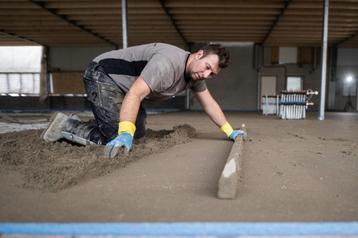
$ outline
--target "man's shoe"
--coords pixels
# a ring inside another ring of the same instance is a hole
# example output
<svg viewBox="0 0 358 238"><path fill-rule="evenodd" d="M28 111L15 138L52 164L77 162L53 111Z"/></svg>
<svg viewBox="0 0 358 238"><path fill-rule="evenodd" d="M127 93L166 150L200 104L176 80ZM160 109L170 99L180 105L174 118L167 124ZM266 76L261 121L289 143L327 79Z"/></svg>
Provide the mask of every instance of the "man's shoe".
<svg viewBox="0 0 358 238"><path fill-rule="evenodd" d="M48 142L53 142L58 140L62 138L63 137L61 131L64 129L69 118L70 117L65 114L60 112L56 112L51 118L49 124L49 126L44 131L41 136L41 138Z"/></svg>

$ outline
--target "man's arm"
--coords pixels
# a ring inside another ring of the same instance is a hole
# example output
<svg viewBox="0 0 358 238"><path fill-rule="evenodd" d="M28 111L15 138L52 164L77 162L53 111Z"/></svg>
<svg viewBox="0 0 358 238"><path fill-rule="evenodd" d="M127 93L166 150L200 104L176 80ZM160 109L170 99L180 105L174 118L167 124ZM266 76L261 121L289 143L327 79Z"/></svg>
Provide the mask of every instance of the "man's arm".
<svg viewBox="0 0 358 238"><path fill-rule="evenodd" d="M199 92L195 92L194 94L206 113L207 113L210 118L218 127L222 127L227 121L225 116L222 110L214 98L213 98L208 89L203 90L205 91Z"/></svg>
<svg viewBox="0 0 358 238"><path fill-rule="evenodd" d="M118 152L120 147L125 147L129 151L132 149L133 139L136 128L135 123L141 101L150 93L150 88L144 80L140 75L135 81L129 90L124 98L120 111L120 119L118 131L118 136L113 139L107 143L104 152L104 156L108 158L112 158L116 156Z"/></svg>
<svg viewBox="0 0 358 238"><path fill-rule="evenodd" d="M144 80L142 76L139 76L135 81L125 96L121 106L120 113L120 121L129 121L133 123L135 123L141 101L150 93L150 89L146 82Z"/></svg>

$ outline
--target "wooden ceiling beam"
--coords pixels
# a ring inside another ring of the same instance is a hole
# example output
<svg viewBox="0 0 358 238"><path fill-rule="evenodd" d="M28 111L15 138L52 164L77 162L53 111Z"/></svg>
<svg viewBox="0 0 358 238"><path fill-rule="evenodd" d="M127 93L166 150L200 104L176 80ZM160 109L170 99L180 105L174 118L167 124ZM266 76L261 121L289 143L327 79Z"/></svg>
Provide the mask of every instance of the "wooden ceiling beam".
<svg viewBox="0 0 358 238"><path fill-rule="evenodd" d="M13 1L9 2L5 2L1 1L0 4L0 9L5 10L5 9L8 10L27 10L31 9L32 10L36 10L37 8L31 4L27 4L14 2Z"/></svg>
<svg viewBox="0 0 358 238"><path fill-rule="evenodd" d="M239 32L235 34L236 33L227 33L223 32L215 34L214 34L211 32L202 32L204 33L198 32L190 32L186 34L189 36L223 36L221 37L230 36L261 36L262 38L263 33L257 32L258 33L253 32L247 33L239 33Z"/></svg>
<svg viewBox="0 0 358 238"><path fill-rule="evenodd" d="M165 5L181 32L189 42L204 41L252 41L260 43L270 29L285 5L285 0L220 0L165 0ZM108 43L96 37L89 37L87 33L70 23L65 21L48 11L44 11L29 0L1 0L0 5L0 29L50 45L103 45ZM32 0L42 4L47 8L92 31L113 42L121 42L121 17L120 12L121 2L117 0ZM307 45L311 44L320 45L320 34L322 22L322 0L301 0L291 2L281 18L277 23L265 44L288 44ZM134 0L128 2L128 33L131 37L130 44L145 43L152 41L165 41L183 45L183 40L178 35L177 31L165 12L159 0ZM358 0L332 0L330 6L329 33L329 44L342 41L341 46L354 45L358 46L358 40L356 36L358 29ZM14 41L20 42L20 38L13 37ZM0 38L0 43L10 40Z"/></svg>
<svg viewBox="0 0 358 238"><path fill-rule="evenodd" d="M277 29L292 29L299 30L310 29L314 28L315 29L320 29L321 31L321 24L314 24L304 25L296 23L298 24L294 27L291 26L293 25L287 24L288 25L284 24L277 26L276 30ZM358 23L354 24L338 24L334 23L336 24L332 24L329 29L345 29L343 28L349 29L347 28L353 29L357 27L358 27Z"/></svg>
<svg viewBox="0 0 358 238"><path fill-rule="evenodd" d="M315 2L311 1L305 1L307 2L301 1L296 1L291 4L290 9L301 9L299 10L312 9L319 10L323 8L322 6L322 2L320 1ZM330 9L340 10L353 9L358 9L358 2L349 1L343 2L331 1L330 4Z"/></svg>
<svg viewBox="0 0 358 238"><path fill-rule="evenodd" d="M338 47L343 44L357 37L358 33L358 31L356 31L356 32L350 35L349 36L339 40L338 41L334 43L335 47Z"/></svg>
<svg viewBox="0 0 358 238"><path fill-rule="evenodd" d="M12 11L7 9L1 9L0 7L0 16L10 16L8 17L15 16L19 17L26 16L37 16L39 17L44 16L48 16L49 14L49 13L41 11L38 10L40 9L20 9Z"/></svg>
<svg viewBox="0 0 358 238"><path fill-rule="evenodd" d="M268 22L263 20L259 21L249 21L228 19L212 20L195 20L194 24L192 20L178 20L177 23L190 26L191 25L206 25L210 24L214 25L262 25L266 26L271 24ZM0 17L0 26L4 24L15 25L27 24L44 25L60 25L67 26L71 24L53 19L27 19L26 17L20 18L12 18ZM300 20L286 20L283 22L279 23L277 27L288 25L298 25L302 26L319 25L323 23L319 20L315 21L308 21L302 22L304 18ZM100 25L104 25L108 24L113 25L120 25L121 21L113 20L109 21L105 20L100 20L92 19L90 20L75 20L79 23L90 25L95 24ZM146 19L133 19L128 23L134 25L142 24L149 25L154 24L152 25L160 24L164 25L168 22L161 20L153 20L149 21L150 17ZM331 20L329 24L337 25L346 26L358 25L358 20L353 20L347 21L343 20L335 21Z"/></svg>
<svg viewBox="0 0 358 238"><path fill-rule="evenodd" d="M46 47L46 45L42 43L27 36L23 36L18 34L16 34L12 32L6 31L2 29L0 29L0 33L8 35L12 37L14 37L18 39L28 41L32 43L34 43L38 45L41 45Z"/></svg>
<svg viewBox="0 0 358 238"><path fill-rule="evenodd" d="M242 21L232 21L228 22L222 19L216 19L218 20L199 21L193 22L189 21L185 21L179 20L178 23L179 25L183 25L187 24L189 26L200 25L198 26L209 25L211 26L216 25L222 25L226 26L235 25L257 26L269 26L271 25L270 22L262 21L252 21L248 22Z"/></svg>
<svg viewBox="0 0 358 238"><path fill-rule="evenodd" d="M238 15L232 15L224 16L224 15L220 17L221 19L232 20L260 20L264 21L269 20L274 20L275 16L271 15L267 16L260 16ZM116 15L75 15L74 14L73 19L78 19L91 21L114 20L120 20L120 16ZM175 15L177 20L210 20L214 19L212 15L184 14L177 14ZM131 17L133 21L134 20L139 20L143 19L148 20L165 20L167 19L165 15L163 14L155 15L149 14L151 15L129 14L128 17ZM214 16L217 18L218 16L219 15Z"/></svg>
<svg viewBox="0 0 358 238"><path fill-rule="evenodd" d="M45 5L44 2L38 2L34 0L28 0L39 7L55 16L64 21L74 26L91 35L115 47L116 48L118 48L118 45L110 40L105 38L97 33L92 31L93 30L88 29L82 25L79 25L76 21L70 20L67 16L59 14L56 10L52 9L48 9Z"/></svg>
<svg viewBox="0 0 358 238"><path fill-rule="evenodd" d="M189 47L189 43L188 41L183 34L180 29L176 21L170 12L168 6L167 8L165 0L159 0L161 6L167 16L175 29L183 41L186 45L188 47Z"/></svg>
<svg viewBox="0 0 358 238"><path fill-rule="evenodd" d="M226 8L234 8L232 7L241 8L257 8L255 9L264 8L281 8L282 6L282 2L280 1L268 1L264 5L262 1L234 1L236 0L230 1L196 1L188 0L174 1L168 0L167 2L167 6L171 8L221 8L219 7Z"/></svg>
<svg viewBox="0 0 358 238"><path fill-rule="evenodd" d="M297 27L301 26L302 27L322 26L322 23L307 23L291 22L287 22L279 26ZM350 24L344 23L332 23L331 22L330 27L333 26L350 27L356 27L357 25L357 23Z"/></svg>
<svg viewBox="0 0 358 238"><path fill-rule="evenodd" d="M279 21L280 21L282 17L285 13L286 9L287 9L291 2L291 0L285 0L284 5L284 6L281 10L279 14L275 20L272 24L270 28L264 37L261 43L261 44L265 44L266 41L274 29L277 25Z"/></svg>
<svg viewBox="0 0 358 238"><path fill-rule="evenodd" d="M314 9L295 10L290 9L290 10L285 13L288 16L322 16L322 11L318 11ZM355 10L338 10L330 9L330 16L341 16L356 17L357 15L357 11Z"/></svg>
<svg viewBox="0 0 358 238"><path fill-rule="evenodd" d="M226 9L225 8L221 9L220 8L214 9L200 9L200 13L197 9L188 8L190 9L178 9L175 8L171 9L170 14L177 15L175 14L194 15L201 15L224 14L228 14L259 15L277 15L279 12L279 10L273 9L242 9L240 8L236 9L232 8ZM95 14L99 15L114 14L121 9L113 9L101 8L97 9L93 8L83 8L81 9L57 9L58 13L64 15L95 15ZM127 9L129 14L163 14L162 10L160 8L136 8L131 11L131 9Z"/></svg>
<svg viewBox="0 0 358 238"><path fill-rule="evenodd" d="M108 8L110 9L104 8L97 9L95 8L91 8L75 9L69 8L71 9L59 9L57 10L58 14L65 15L79 15L77 16L86 15L109 15L118 14L117 11L119 11L120 13L121 8ZM145 8L141 8L133 9L131 12L131 9L128 9L128 14L139 15L146 14L144 15L153 14L163 14L162 8L158 7L156 8L151 8L149 9Z"/></svg>
<svg viewBox="0 0 358 238"><path fill-rule="evenodd" d="M107 8L112 9L120 9L121 7L121 1L109 1L107 2L101 1L95 0L97 1L87 1L85 4L78 1L66 2L62 1L52 2L47 1L47 8L64 9L81 9L88 8L103 9ZM160 7L159 3L156 1L149 2L151 1L144 2L132 1L128 1L127 7L128 9L135 8L147 8Z"/></svg>
<svg viewBox="0 0 358 238"><path fill-rule="evenodd" d="M178 14L187 15L193 14L194 15L214 15L212 14L221 15L232 14L236 15L240 14L241 15L260 15L258 16L265 15L276 15L279 13L279 9L272 9L268 8L258 9L252 8L248 9L238 8L227 8L229 9L223 8L218 8L210 9L206 8L201 8L199 12L198 13L198 9L191 9L193 8L185 9L178 9L174 8L173 10L172 8L172 13L176 15Z"/></svg>

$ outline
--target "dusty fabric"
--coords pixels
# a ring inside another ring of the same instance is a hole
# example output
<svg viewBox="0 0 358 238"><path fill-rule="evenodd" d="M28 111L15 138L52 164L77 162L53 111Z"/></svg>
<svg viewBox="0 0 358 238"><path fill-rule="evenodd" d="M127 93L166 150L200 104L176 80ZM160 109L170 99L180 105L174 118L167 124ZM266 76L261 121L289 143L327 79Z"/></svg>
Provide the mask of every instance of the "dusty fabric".
<svg viewBox="0 0 358 238"><path fill-rule="evenodd" d="M93 61L102 66L104 72L110 76L121 89L127 92L138 76L142 76L152 92L146 98L152 101L155 100L162 100L169 99L187 88L191 89L195 92L200 92L206 90L206 83L203 81L194 81L189 79L185 79L185 70L187 59L190 53L172 45L161 43L153 43L143 45L135 46L124 49L110 51L97 56Z"/></svg>

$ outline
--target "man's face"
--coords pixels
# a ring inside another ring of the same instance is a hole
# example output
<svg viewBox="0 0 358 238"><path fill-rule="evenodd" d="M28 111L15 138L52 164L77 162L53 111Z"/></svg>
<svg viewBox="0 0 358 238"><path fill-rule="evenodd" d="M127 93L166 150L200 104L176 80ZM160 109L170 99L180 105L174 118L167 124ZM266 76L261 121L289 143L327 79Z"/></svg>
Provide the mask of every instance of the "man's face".
<svg viewBox="0 0 358 238"><path fill-rule="evenodd" d="M218 67L219 59L218 55L214 54L210 54L205 56L203 56L203 52L204 51L200 50L194 54L194 58L192 62L188 65L188 73L193 80L204 80L212 77L218 74L220 70L219 65Z"/></svg>

